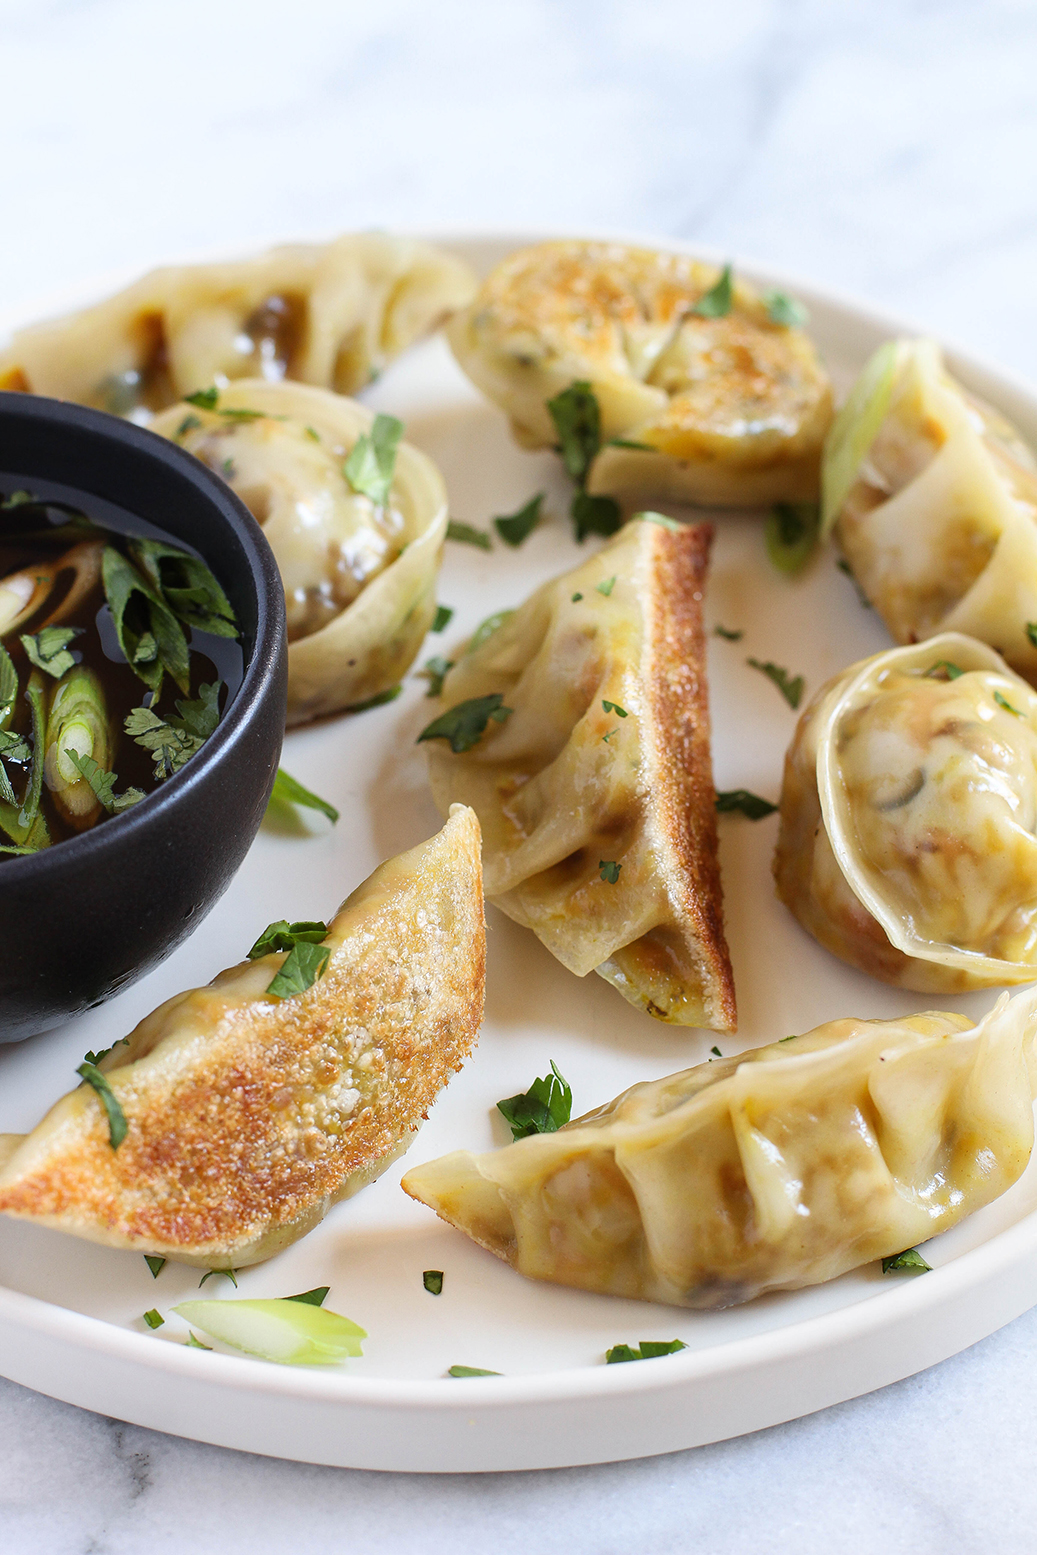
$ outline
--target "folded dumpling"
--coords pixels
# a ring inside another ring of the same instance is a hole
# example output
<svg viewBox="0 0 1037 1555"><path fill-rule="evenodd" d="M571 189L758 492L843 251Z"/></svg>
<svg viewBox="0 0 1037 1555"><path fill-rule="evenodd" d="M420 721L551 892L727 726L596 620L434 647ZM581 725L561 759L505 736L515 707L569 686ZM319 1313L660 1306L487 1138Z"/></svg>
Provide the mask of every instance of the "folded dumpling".
<svg viewBox="0 0 1037 1555"><path fill-rule="evenodd" d="M912 647L894 649L852 666L822 688L801 718L786 758L775 872L778 894L809 933L843 960L890 983L922 991L950 991L1033 981L1037 970L1037 694L983 643L949 632Z"/></svg>
<svg viewBox="0 0 1037 1555"><path fill-rule="evenodd" d="M447 253L413 239L366 232L344 236L324 245L297 244L276 248L254 258L223 263L177 266L155 270L119 294L79 313L19 331L0 358L0 386L69 399L141 420L193 391L240 377L291 378L349 394L361 388L401 351L438 326L471 298L477 282L467 265Z"/></svg>
<svg viewBox="0 0 1037 1555"><path fill-rule="evenodd" d="M314 1228L331 1206L376 1178L408 1145L439 1091L472 1051L482 1016L485 948L477 820L470 810L457 807L438 836L379 867L345 902L323 938L327 968L304 991L275 997L269 986L293 953L260 955L161 1005L98 1065L126 1121L126 1134L117 1148L98 1093L85 1084L59 1101L29 1136L0 1136L0 1211L102 1243L211 1267L239 1267L263 1260ZM296 925L312 958L323 959L306 933L323 925Z"/></svg>
<svg viewBox="0 0 1037 1555"><path fill-rule="evenodd" d="M773 312L749 285L687 256L603 241L549 241L518 251L494 269L468 307L454 318L448 332L455 355L471 379L509 415L515 437L526 447L553 447L559 439L546 403L575 382L589 383L600 405L603 446L589 474L588 491L623 497L739 506L783 500L817 499L822 442L832 417L830 380L803 329L774 321Z"/></svg>
<svg viewBox="0 0 1037 1555"><path fill-rule="evenodd" d="M960 1015L937 1012L890 1020L841 1019L767 1046L631 1088L612 1103L562 1128L478 1157L462 1150L408 1171L403 1189L525 1275L602 1293L701 1308L729 1306L765 1292L820 1283L872 1260L892 1256L944 1230L1003 1193L1024 1171L1034 1142L1029 1064L1037 1021L1037 993L1030 991L1009 1001L1007 994L977 1027Z"/></svg>
<svg viewBox="0 0 1037 1555"><path fill-rule="evenodd" d="M722 921L701 604L712 531L705 525L672 528L636 519L583 565L540 588L517 612L503 612L481 628L444 681L445 714L426 729L433 792L443 814L455 800L472 805L481 820L486 892L512 919L531 928L561 962L580 977L595 969L635 1005L661 1020L731 1032L736 1024L734 988Z"/></svg>
<svg viewBox="0 0 1037 1555"><path fill-rule="evenodd" d="M387 417L376 418L388 437L379 447L370 410L328 390L295 383L271 384L258 379L239 381L158 414L151 427L195 454L230 484L261 524L278 562L285 588L289 645L288 722L295 723L362 703L396 685L416 655L434 617L436 583L447 527L447 491L438 469L426 455L399 438L400 424ZM365 438L370 460L347 463L359 440Z"/></svg>
<svg viewBox="0 0 1037 1555"><path fill-rule="evenodd" d="M938 344L925 339L888 342L870 359L834 424L826 445L823 474L823 526L832 529L859 584L899 643L914 642L945 630L963 632L994 646L1016 671L1037 680L1037 461L1016 430L1000 413L971 394L947 373Z"/></svg>

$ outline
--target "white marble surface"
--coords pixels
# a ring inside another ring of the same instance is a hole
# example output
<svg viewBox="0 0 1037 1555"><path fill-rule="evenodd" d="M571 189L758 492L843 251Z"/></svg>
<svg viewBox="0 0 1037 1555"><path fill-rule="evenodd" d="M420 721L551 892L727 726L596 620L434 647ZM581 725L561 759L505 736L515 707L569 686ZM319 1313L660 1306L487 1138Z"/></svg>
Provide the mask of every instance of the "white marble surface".
<svg viewBox="0 0 1037 1555"><path fill-rule="evenodd" d="M908 316L1035 381L1037 326L1037 10L1025 0L874 0L866 7L834 0L554 0L439 1L217 0L205 7L152 0L0 0L2 103L0 299L4 313L95 273L153 263L187 250L352 226L629 228L676 234L801 275ZM101 1419L0 1382L0 1545L11 1555L121 1555L126 1552L333 1550L454 1552L466 1549L614 1552L932 1552L1032 1550L1037 1502L1032 1439L1037 1423L1037 1312L955 1360L878 1394L744 1440L652 1461L539 1475L411 1478L296 1466L199 1446Z"/></svg>

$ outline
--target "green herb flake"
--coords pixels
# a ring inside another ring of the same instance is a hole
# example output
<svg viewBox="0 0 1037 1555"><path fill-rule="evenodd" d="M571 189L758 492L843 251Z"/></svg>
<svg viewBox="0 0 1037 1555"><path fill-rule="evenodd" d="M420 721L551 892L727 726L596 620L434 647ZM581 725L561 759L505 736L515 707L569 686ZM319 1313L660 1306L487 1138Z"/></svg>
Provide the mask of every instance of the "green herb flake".
<svg viewBox="0 0 1037 1555"><path fill-rule="evenodd" d="M794 1040L799 1034L791 1034L778 1040L782 1043Z"/></svg>
<svg viewBox="0 0 1037 1555"><path fill-rule="evenodd" d="M733 303L732 266L729 262L724 267L714 286L703 295L692 310L693 313L705 318L718 318L727 316L730 312Z"/></svg>
<svg viewBox="0 0 1037 1555"><path fill-rule="evenodd" d="M225 1268L221 1269L211 1269L207 1271L199 1282L200 1289L210 1278L218 1276L227 1277L231 1281L235 1288L237 1288L236 1270L232 1268Z"/></svg>
<svg viewBox="0 0 1037 1555"><path fill-rule="evenodd" d="M219 721L219 697L222 681L199 685L198 699L176 699L176 712L163 721L151 708L137 707L128 714L124 722L124 731L153 756L155 780L163 780L179 769L196 753L215 730Z"/></svg>
<svg viewBox="0 0 1037 1555"><path fill-rule="evenodd" d="M52 626L45 627L37 633L20 635L20 640L29 660L35 667L58 679L77 662L67 646L82 633L85 628Z"/></svg>
<svg viewBox="0 0 1037 1555"><path fill-rule="evenodd" d="M616 574L608 579L601 582L595 586L598 593L606 597L610 596L617 580Z"/></svg>
<svg viewBox="0 0 1037 1555"><path fill-rule="evenodd" d="M605 1357L607 1365L654 1358L679 1352L687 1347L686 1343L677 1339L669 1341L641 1341L639 1346L633 1347L626 1344L617 1345L608 1350Z"/></svg>
<svg viewBox="0 0 1037 1555"><path fill-rule="evenodd" d="M656 511L647 510L633 514L633 521L641 521L650 522L662 527L672 533L679 533L686 527L673 518Z"/></svg>
<svg viewBox="0 0 1037 1555"><path fill-rule="evenodd" d="M527 1092L499 1101L496 1106L511 1128L514 1141L537 1134L554 1132L570 1121L572 1106L572 1090L552 1060L551 1073L544 1077L535 1079Z"/></svg>
<svg viewBox="0 0 1037 1555"><path fill-rule="evenodd" d="M609 440L607 446L616 447L637 451L658 452L659 450L652 445L618 436Z"/></svg>
<svg viewBox="0 0 1037 1555"><path fill-rule="evenodd" d="M451 520L448 522L446 538L452 540L471 545L487 551L492 550L492 541L489 533L464 523Z"/></svg>
<svg viewBox="0 0 1037 1555"><path fill-rule="evenodd" d="M766 520L764 533L766 548L771 561L779 571L791 576L803 570L818 546L820 531L820 508L818 504L807 502L792 503L782 502L774 505Z"/></svg>
<svg viewBox="0 0 1037 1555"><path fill-rule="evenodd" d="M129 1038L123 1038L114 1043L110 1047L97 1051L99 1052L88 1051L84 1056L84 1061L99 1066L118 1046L129 1046Z"/></svg>
<svg viewBox="0 0 1037 1555"><path fill-rule="evenodd" d="M228 457L221 462L221 472L225 480L229 482L235 480L237 473L236 466L232 458Z"/></svg>
<svg viewBox="0 0 1037 1555"><path fill-rule="evenodd" d="M719 624L714 627L714 635L726 640L734 642L741 641L745 635L742 629L730 630Z"/></svg>
<svg viewBox="0 0 1037 1555"><path fill-rule="evenodd" d="M713 1055L717 1057L722 1057L722 1053L718 1046L713 1045L710 1050Z"/></svg>
<svg viewBox="0 0 1037 1555"><path fill-rule="evenodd" d="M537 526L540 519L540 509L546 493L540 492L526 504L512 515L497 516L493 520L493 524L502 540L511 547L516 548L522 544Z"/></svg>
<svg viewBox="0 0 1037 1555"><path fill-rule="evenodd" d="M164 1267L167 1261L166 1257L154 1255L144 1255L145 1261L151 1273L153 1278L157 1279L158 1275Z"/></svg>
<svg viewBox="0 0 1037 1555"><path fill-rule="evenodd" d="M425 1270L423 1274L423 1287L428 1293L438 1296L442 1293L444 1276L443 1271L433 1270Z"/></svg>
<svg viewBox="0 0 1037 1555"><path fill-rule="evenodd" d="M449 660L441 656L434 656L425 661L424 667L417 673L426 677L429 683L429 688L426 694L427 698L435 698L442 695L445 678L448 672L454 667L455 661Z"/></svg>
<svg viewBox="0 0 1037 1555"><path fill-rule="evenodd" d="M315 442L320 443L321 439L320 433L311 425L306 425L304 428L305 435Z"/></svg>
<svg viewBox="0 0 1037 1555"><path fill-rule="evenodd" d="M32 755L31 747L22 736L14 734L7 730L0 730L0 754L6 759L19 764L23 764L30 760Z"/></svg>
<svg viewBox="0 0 1037 1555"><path fill-rule="evenodd" d="M916 1248L909 1248L898 1254L882 1259L882 1273L904 1271L931 1272L931 1268L921 1255Z"/></svg>
<svg viewBox="0 0 1037 1555"><path fill-rule="evenodd" d="M999 691L995 689L993 695L995 703L1012 714L1017 717L1023 717L1022 712L1011 704Z"/></svg>
<svg viewBox="0 0 1037 1555"><path fill-rule="evenodd" d="M853 583L861 607L869 609L873 608L871 603L853 572L849 562L844 558L840 558L837 562L837 566Z"/></svg>
<svg viewBox="0 0 1037 1555"><path fill-rule="evenodd" d="M805 306L779 290L772 290L764 295L763 300L767 310L768 320L773 324L784 327L803 327L809 320L809 313Z"/></svg>
<svg viewBox="0 0 1037 1555"><path fill-rule="evenodd" d="M603 710L607 713L614 713L621 718L627 718L628 712L618 704L604 699L602 703Z"/></svg>
<svg viewBox="0 0 1037 1555"><path fill-rule="evenodd" d="M194 405L204 410L211 411L216 408L220 392L216 386L212 386L184 396L184 402Z"/></svg>
<svg viewBox="0 0 1037 1555"><path fill-rule="evenodd" d="M283 417L268 417L267 413L260 410L241 407L226 407L219 409L217 413L223 418L243 422L249 422L264 418L280 420L287 419Z"/></svg>
<svg viewBox="0 0 1037 1555"><path fill-rule="evenodd" d="M804 676L791 677L788 670L769 661L762 662L750 656L745 662L767 676L776 685L791 708L795 709L799 706L805 685Z"/></svg>
<svg viewBox="0 0 1037 1555"><path fill-rule="evenodd" d="M200 1350L211 1352L214 1347L206 1345L196 1338L193 1332L190 1332L186 1343L186 1347L196 1348Z"/></svg>
<svg viewBox="0 0 1037 1555"><path fill-rule="evenodd" d="M493 693L488 695L460 702L427 725L417 738L417 743L433 739L447 739L454 754L463 754L479 743L491 719L502 724L514 711L504 706L502 693Z"/></svg>
<svg viewBox="0 0 1037 1555"><path fill-rule="evenodd" d="M619 862L608 860L599 860L599 870L602 881L613 885L617 883L622 866Z"/></svg>
<svg viewBox="0 0 1037 1555"><path fill-rule="evenodd" d="M601 446L601 420L599 403L588 381L577 381L546 403L558 436L558 446L569 477L582 487L590 467Z"/></svg>
<svg viewBox="0 0 1037 1555"><path fill-rule="evenodd" d="M114 785L117 780L116 773L103 769L92 756L81 756L71 749L65 749L64 754L88 783L98 801L109 814L115 814L145 799L144 791L131 787L121 796L114 793Z"/></svg>
<svg viewBox="0 0 1037 1555"><path fill-rule="evenodd" d="M175 434L175 439L179 441L189 432L201 428L204 422L197 416L190 413L183 418L178 427Z"/></svg>
<svg viewBox="0 0 1037 1555"><path fill-rule="evenodd" d="M330 958L331 947L309 943L305 941L297 941L289 952L282 966L266 989L266 995L282 999L292 998L305 992L325 973Z"/></svg>
<svg viewBox="0 0 1037 1555"><path fill-rule="evenodd" d="M328 936L328 925L320 921L298 921L290 924L286 919L270 923L247 953L248 959L255 960L270 954L289 951L298 943L321 944Z"/></svg>
<svg viewBox="0 0 1037 1555"><path fill-rule="evenodd" d="M164 674L167 670L185 696L189 688L189 652L183 629L176 616L145 576L113 545L105 545L102 559L102 575L106 598L121 649L135 674L155 693L160 690Z"/></svg>
<svg viewBox="0 0 1037 1555"><path fill-rule="evenodd" d="M496 1376L503 1375L498 1372L490 1370L459 1365L453 1365L448 1369L447 1376L453 1378L466 1378Z"/></svg>
<svg viewBox="0 0 1037 1555"><path fill-rule="evenodd" d="M143 1319L150 1329L155 1330L164 1325L164 1320L156 1309L150 1309L143 1314Z"/></svg>
<svg viewBox="0 0 1037 1555"><path fill-rule="evenodd" d="M133 560L166 605L180 621L195 629L228 639L237 639L240 635L235 611L209 566L200 558L160 540L134 537L128 540L128 549Z"/></svg>
<svg viewBox="0 0 1037 1555"><path fill-rule="evenodd" d="M85 1061L77 1068L76 1073L95 1090L107 1115L110 1145L113 1151L118 1149L124 1140L128 1131L128 1123L124 1112L107 1079L93 1063Z"/></svg>
<svg viewBox="0 0 1037 1555"><path fill-rule="evenodd" d="M728 813L739 811L750 820L756 821L777 812L778 806L771 802L744 789L729 791L720 791L716 793L715 806L718 813Z"/></svg>
<svg viewBox="0 0 1037 1555"><path fill-rule="evenodd" d="M449 624L455 613L453 608L438 604L435 615L431 628L434 633L441 633Z"/></svg>
<svg viewBox="0 0 1037 1555"><path fill-rule="evenodd" d="M278 768L271 795L271 803L293 804L319 811L334 824L339 820L339 812L335 807L306 788L282 768Z"/></svg>
<svg viewBox="0 0 1037 1555"><path fill-rule="evenodd" d="M367 496L380 507L388 502L394 471L398 445L404 429L403 423L394 417L378 413L375 417L370 433L359 437L343 466L345 477L354 491Z"/></svg>
<svg viewBox="0 0 1037 1555"><path fill-rule="evenodd" d="M312 1289L283 1299L321 1308L330 1290L330 1286L325 1286Z"/></svg>
<svg viewBox="0 0 1037 1555"><path fill-rule="evenodd" d="M592 496L581 490L574 497L569 511L574 524L576 540L581 544L589 533L611 538L622 526L622 515L618 504L613 498L606 496Z"/></svg>
<svg viewBox="0 0 1037 1555"><path fill-rule="evenodd" d="M609 743L612 738L620 732L619 728L614 728L602 736L603 743Z"/></svg>
<svg viewBox="0 0 1037 1555"><path fill-rule="evenodd" d="M342 710L353 713L361 713L392 702L398 698L402 692L402 682L388 688L363 701L356 704L348 705Z"/></svg>
<svg viewBox="0 0 1037 1555"><path fill-rule="evenodd" d="M498 631L516 612L512 609L506 609L494 613L485 619L476 629L468 643L465 650L466 655L474 653L484 642Z"/></svg>
<svg viewBox="0 0 1037 1555"><path fill-rule="evenodd" d="M571 597L571 602L576 603L582 601L584 597L581 592L574 592Z"/></svg>
<svg viewBox="0 0 1037 1555"><path fill-rule="evenodd" d="M1037 622L1031 622L1026 624L1026 635L1031 645L1037 648Z"/></svg>
<svg viewBox="0 0 1037 1555"><path fill-rule="evenodd" d="M961 677L965 672L953 662L945 660L939 660L925 673L925 677L950 681Z"/></svg>

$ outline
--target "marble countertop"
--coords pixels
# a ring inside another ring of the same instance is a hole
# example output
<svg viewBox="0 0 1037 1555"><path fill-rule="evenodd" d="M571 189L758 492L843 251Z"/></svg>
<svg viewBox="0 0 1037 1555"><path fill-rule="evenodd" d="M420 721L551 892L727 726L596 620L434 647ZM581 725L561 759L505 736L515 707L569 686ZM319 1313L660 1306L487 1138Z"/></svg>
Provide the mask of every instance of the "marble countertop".
<svg viewBox="0 0 1037 1555"><path fill-rule="evenodd" d="M384 1L377 8L354 0L224 0L206 9L122 0L0 0L0 54L4 78L2 185L7 238L0 251L0 305L5 314L96 274L145 266L191 249L242 248L269 237L373 226L617 228L675 235L800 276L902 315L1036 382L1037 319L1037 11L1024 0L875 0L866 8L830 0L576 0ZM542 1474L410 1477L308 1467L198 1445L96 1417L0 1381L0 1541L9 1555L160 1555L218 1547L222 1555L349 1548L360 1555L416 1549L441 1555L480 1545L500 1551L677 1552L965 1552L987 1544L1004 1554L1032 1549L1037 1493L1030 1428L1037 1427L1037 1311L961 1356L882 1392L755 1436L654 1460Z"/></svg>

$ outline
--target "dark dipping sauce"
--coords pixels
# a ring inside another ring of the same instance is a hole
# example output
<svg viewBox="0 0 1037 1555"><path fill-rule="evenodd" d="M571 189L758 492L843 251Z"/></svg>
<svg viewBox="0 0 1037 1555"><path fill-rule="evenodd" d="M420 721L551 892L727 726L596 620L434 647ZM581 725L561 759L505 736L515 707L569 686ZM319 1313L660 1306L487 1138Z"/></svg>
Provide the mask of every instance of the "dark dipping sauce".
<svg viewBox="0 0 1037 1555"><path fill-rule="evenodd" d="M0 640L11 664L0 661L0 764L6 779L0 785L0 859L52 845L104 821L151 792L188 761L219 721L243 680L243 657L231 608L200 554L146 520L97 497L55 483L8 475L0 496ZM132 592L123 612L124 639L140 661L135 669L124 652L106 590L106 573L112 583L113 552L115 571ZM90 749L99 769L90 779L58 754L67 746ZM175 657L187 648L179 669L182 687L164 665L157 694L152 686L172 643ZM162 650L146 638L152 622L161 623ZM18 600L32 582L34 591L18 613ZM150 727L127 733L128 717ZM198 619L212 619L220 631L203 630ZM35 662L22 637L30 638L42 665ZM45 728L45 760L35 736ZM106 731L91 745L89 727ZM12 667L17 679L16 693L9 699ZM65 629L65 643L50 628Z"/></svg>

